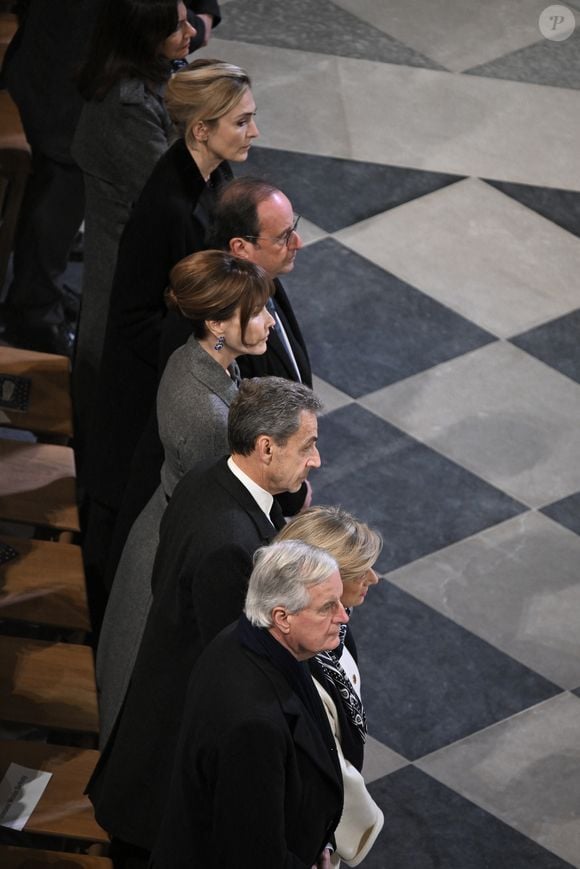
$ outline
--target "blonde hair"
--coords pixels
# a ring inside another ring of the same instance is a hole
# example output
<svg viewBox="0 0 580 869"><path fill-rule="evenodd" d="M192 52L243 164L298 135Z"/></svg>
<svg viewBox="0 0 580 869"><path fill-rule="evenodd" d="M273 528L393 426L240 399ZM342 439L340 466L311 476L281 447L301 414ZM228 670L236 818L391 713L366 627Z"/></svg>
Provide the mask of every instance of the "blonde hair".
<svg viewBox="0 0 580 869"><path fill-rule="evenodd" d="M165 93L165 104L172 119L177 125L189 148L195 148L195 140L192 129L196 122L203 121L209 125L216 122L236 105L251 86L251 81L247 73L238 66L218 60L208 59L196 59L185 69L174 74L168 83Z"/></svg>
<svg viewBox="0 0 580 869"><path fill-rule="evenodd" d="M318 506L307 509L289 521L276 537L276 541L295 539L325 550L336 560L343 582L349 582L360 578L375 564L382 548L382 538L378 533L339 507Z"/></svg>
<svg viewBox="0 0 580 869"><path fill-rule="evenodd" d="M229 320L239 308L242 341L249 321L256 309L261 309L275 290L272 280L260 266L223 251L207 250L192 254L178 262L170 271L170 285L165 292L165 299L168 307L178 308L183 316L191 320L194 335L199 339L206 335L205 320Z"/></svg>

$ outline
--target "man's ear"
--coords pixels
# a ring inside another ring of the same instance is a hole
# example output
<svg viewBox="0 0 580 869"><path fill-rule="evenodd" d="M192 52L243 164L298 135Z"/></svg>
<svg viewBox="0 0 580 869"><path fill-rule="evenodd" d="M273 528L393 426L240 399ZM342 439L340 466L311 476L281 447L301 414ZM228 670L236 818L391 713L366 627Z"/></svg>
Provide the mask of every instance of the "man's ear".
<svg viewBox="0 0 580 869"><path fill-rule="evenodd" d="M234 255L244 259L250 259L250 244L247 239L240 237L235 237L229 240L229 252Z"/></svg>
<svg viewBox="0 0 580 869"><path fill-rule="evenodd" d="M261 461L268 465L271 464L273 456L273 439L268 435L259 435L256 441L255 450Z"/></svg>
<svg viewBox="0 0 580 869"><path fill-rule="evenodd" d="M284 634L288 634L290 630L290 625L288 619L289 614L285 608L277 605L272 611L271 615L273 626L275 627Z"/></svg>

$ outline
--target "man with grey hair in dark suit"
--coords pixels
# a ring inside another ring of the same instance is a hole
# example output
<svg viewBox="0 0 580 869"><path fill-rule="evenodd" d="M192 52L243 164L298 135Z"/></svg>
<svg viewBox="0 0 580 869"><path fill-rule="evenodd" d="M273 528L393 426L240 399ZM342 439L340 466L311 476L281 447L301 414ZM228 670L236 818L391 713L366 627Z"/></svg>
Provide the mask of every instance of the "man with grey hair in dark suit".
<svg viewBox="0 0 580 869"><path fill-rule="evenodd" d="M247 866L253 869L329 867L329 847L342 807L342 780L332 736L324 711L305 661L321 650L338 646L340 626L349 620L341 602L342 583L336 562L327 551L290 539L257 551L242 617L210 643L194 668L188 689L164 818L152 859L153 869L179 869Z"/></svg>
<svg viewBox="0 0 580 869"><path fill-rule="evenodd" d="M241 615L255 550L270 541L284 520L273 496L282 491L298 491L311 469L319 467L317 416L321 403L306 385L274 377L245 380L230 407L228 434L231 455L216 462L197 464L178 484L164 514L152 579L153 601L128 690L125 681L111 693L105 683L123 673L123 662L116 646L107 650L108 666L101 660L105 652L99 648L103 690L109 692L108 708L102 708L102 756L88 789L98 821L112 836L146 852L152 848L161 817L186 688L191 669L202 649L221 629Z"/></svg>

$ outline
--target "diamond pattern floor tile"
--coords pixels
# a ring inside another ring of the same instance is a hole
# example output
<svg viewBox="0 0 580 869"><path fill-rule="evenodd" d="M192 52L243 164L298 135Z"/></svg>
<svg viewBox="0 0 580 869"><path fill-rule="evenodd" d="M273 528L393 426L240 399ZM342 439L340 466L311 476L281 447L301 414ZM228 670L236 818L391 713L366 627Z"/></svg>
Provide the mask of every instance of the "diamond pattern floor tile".
<svg viewBox="0 0 580 869"><path fill-rule="evenodd" d="M300 252L294 272L284 279L309 347L313 368L319 376L340 390L354 397L402 379L444 360L452 358L494 340L491 336L425 294L408 285L329 238L312 245Z"/></svg>
<svg viewBox="0 0 580 869"><path fill-rule="evenodd" d="M580 386L507 342L496 342L366 397L360 401L365 407L411 434L529 506L539 507L580 490L580 439L577 434L580 415Z"/></svg>
<svg viewBox="0 0 580 869"><path fill-rule="evenodd" d="M498 724L418 762L421 769L535 840L574 866L580 866L580 817L578 809L580 798L580 699L566 693Z"/></svg>
<svg viewBox="0 0 580 869"><path fill-rule="evenodd" d="M569 314L545 324L511 339L512 343L579 383L580 383L580 309Z"/></svg>
<svg viewBox="0 0 580 869"><path fill-rule="evenodd" d="M580 684L580 537L537 513L531 512L504 523L388 574L388 580L563 688L573 689Z"/></svg>
<svg viewBox="0 0 580 869"><path fill-rule="evenodd" d="M255 146L251 151L247 162L240 171L264 178L280 187L292 201L295 210L328 232L333 232L460 180L461 176L452 175L358 161L326 157Z"/></svg>
<svg viewBox="0 0 580 869"><path fill-rule="evenodd" d="M466 869L569 869L569 864L530 840L520 833L414 767L407 767L369 786L372 795L381 807L385 816L385 825L370 855L361 865L364 869Z"/></svg>
<svg viewBox="0 0 580 869"><path fill-rule="evenodd" d="M339 504L378 528L384 536L385 544L378 562L379 571L391 570L521 513L525 508L476 476L355 404L322 416L319 425L319 444L323 465L323 469L312 477L315 504Z"/></svg>
<svg viewBox="0 0 580 869"><path fill-rule="evenodd" d="M543 513L562 525L580 535L580 492L576 492L568 497L547 506L542 511Z"/></svg>
<svg viewBox="0 0 580 869"><path fill-rule="evenodd" d="M477 179L467 179L340 232L335 236L339 241L500 337L507 337L580 307L580 289L576 277L580 269L580 240Z"/></svg>
<svg viewBox="0 0 580 869"><path fill-rule="evenodd" d="M359 653L359 663L364 676L364 699L370 731L375 738L405 758L414 760L557 694L561 689L387 581L383 582L367 596L367 602L352 614L351 626Z"/></svg>

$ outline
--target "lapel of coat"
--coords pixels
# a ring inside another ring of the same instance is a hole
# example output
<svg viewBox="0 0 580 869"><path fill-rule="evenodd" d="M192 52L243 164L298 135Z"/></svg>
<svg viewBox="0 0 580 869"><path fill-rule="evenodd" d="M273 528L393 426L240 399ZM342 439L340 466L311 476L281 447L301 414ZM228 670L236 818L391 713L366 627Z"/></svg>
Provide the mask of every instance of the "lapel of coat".
<svg viewBox="0 0 580 869"><path fill-rule="evenodd" d="M321 772L337 789L342 797L342 779L338 762L331 757L327 746L321 733L302 703L293 691L284 677L268 660L253 653L252 658L258 666L262 669L273 685L279 700L283 712L288 722L295 744L308 756L311 761Z"/></svg>
<svg viewBox="0 0 580 869"><path fill-rule="evenodd" d="M255 526L263 545L269 543L276 534L276 530L244 485L233 475L227 466L227 457L223 457L215 467L216 478L219 483L247 514Z"/></svg>
<svg viewBox="0 0 580 869"><path fill-rule="evenodd" d="M187 353L188 365L193 377L205 385L208 389L219 397L229 407L237 392L237 387L221 366L202 348L196 338L191 334L185 345L185 352Z"/></svg>

